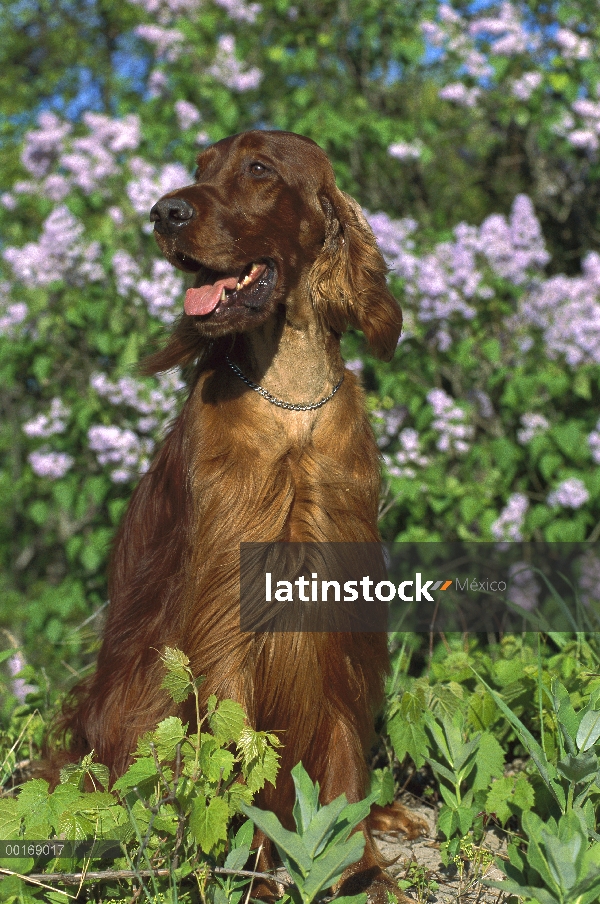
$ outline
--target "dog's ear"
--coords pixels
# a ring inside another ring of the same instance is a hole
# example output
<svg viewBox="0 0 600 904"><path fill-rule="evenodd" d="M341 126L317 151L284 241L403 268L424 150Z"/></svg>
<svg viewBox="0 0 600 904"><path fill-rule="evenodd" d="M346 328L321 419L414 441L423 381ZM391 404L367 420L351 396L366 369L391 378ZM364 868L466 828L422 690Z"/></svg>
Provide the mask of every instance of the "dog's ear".
<svg viewBox="0 0 600 904"><path fill-rule="evenodd" d="M326 219L326 234L323 249L310 271L309 282L312 303L317 311L334 331L341 333L350 325L362 330L373 353L388 362L393 356L402 327L402 314L398 303L389 291L386 281L387 266L377 246L375 237L358 203L348 195L336 188L318 197Z"/></svg>

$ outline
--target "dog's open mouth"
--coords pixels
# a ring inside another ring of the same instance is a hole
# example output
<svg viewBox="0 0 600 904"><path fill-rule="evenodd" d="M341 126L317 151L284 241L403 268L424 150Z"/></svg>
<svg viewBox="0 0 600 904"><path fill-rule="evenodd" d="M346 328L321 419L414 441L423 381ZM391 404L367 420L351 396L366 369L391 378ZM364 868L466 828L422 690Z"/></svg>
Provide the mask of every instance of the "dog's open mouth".
<svg viewBox="0 0 600 904"><path fill-rule="evenodd" d="M268 260L250 262L239 272L231 274L221 273L197 264L197 274L194 287L187 290L184 305L185 314L195 316L208 316L216 312L234 307L261 308L273 290L276 280L276 271L273 262ZM193 269L193 262L189 257L179 263L189 270Z"/></svg>

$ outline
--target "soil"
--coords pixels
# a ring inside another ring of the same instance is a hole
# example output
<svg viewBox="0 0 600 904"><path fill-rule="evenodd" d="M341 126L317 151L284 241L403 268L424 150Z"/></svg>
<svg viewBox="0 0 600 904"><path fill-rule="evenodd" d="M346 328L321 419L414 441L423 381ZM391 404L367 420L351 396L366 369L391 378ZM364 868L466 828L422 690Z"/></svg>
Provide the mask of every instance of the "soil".
<svg viewBox="0 0 600 904"><path fill-rule="evenodd" d="M413 841L408 841L401 836L376 834L375 838L383 857L388 861L396 861L386 869L399 882L404 879L411 879L416 883L405 889L404 894L415 901L442 904L458 901L470 904L501 904L510 897L499 890L485 886L479 881L483 878L501 882L505 877L493 861L506 852L506 837L494 829L487 831L473 859L448 868L443 865L440 856L440 842L436 836L434 808L428 806L421 800L416 800L407 794L401 800L412 812L424 819L429 827L428 833ZM489 852L491 863L481 863L483 852Z"/></svg>

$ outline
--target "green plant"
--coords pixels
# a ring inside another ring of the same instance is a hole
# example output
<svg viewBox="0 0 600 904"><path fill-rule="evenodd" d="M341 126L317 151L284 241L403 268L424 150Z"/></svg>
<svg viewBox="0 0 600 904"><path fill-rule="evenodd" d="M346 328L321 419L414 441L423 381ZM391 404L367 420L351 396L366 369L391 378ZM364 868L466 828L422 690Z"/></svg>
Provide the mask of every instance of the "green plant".
<svg viewBox="0 0 600 904"><path fill-rule="evenodd" d="M559 757L556 765L551 761L542 747L523 723L511 710L499 694L479 678L516 732L521 742L533 760L544 784L554 801L560 814L575 811L581 816L592 835L595 825L594 809L589 798L593 790L597 788L600 777L598 753L600 749L597 745L600 738L600 688L593 689L587 704L576 712L571 702L569 693L557 679L552 679L550 689L544 688L545 694L550 703L556 726Z"/></svg>
<svg viewBox="0 0 600 904"><path fill-rule="evenodd" d="M508 847L509 863L499 860L498 864L508 877L507 881L499 882L484 879L484 884L541 904L590 904L597 901L600 894L600 843L588 845L587 828L580 815L573 810L563 814L558 821L552 818L544 822L533 812L524 813L523 826L528 836L526 855L513 844Z"/></svg>
<svg viewBox="0 0 600 904"><path fill-rule="evenodd" d="M236 904L249 877L221 878L215 870L238 871L249 858L253 827L247 822L236 833L230 824L266 781L274 783L278 766L277 737L251 729L238 702L209 698L207 714L200 717L198 691L201 680L193 677L187 658L181 651L167 648L161 658L167 670L163 684L177 703L193 693L196 701L197 729L190 733L178 717L169 717L140 739L130 767L108 791L109 771L89 754L80 763L61 770L61 783L50 794L48 783L38 778L25 783L18 796L0 799L0 839L9 840L71 839L108 839L118 841L122 850L114 865L120 876L137 885L148 901L158 900L161 894L178 895L178 901L191 900L192 879L209 899L219 904L227 900ZM53 882L60 881L60 871L80 872L82 884L87 870L102 866L101 859L70 851L68 857L40 859L33 856L0 859L0 868L22 876L42 867ZM35 901L47 894L27 885L27 879L12 875L0 881L0 900L19 893ZM119 886L115 872L104 868L103 881L118 890Z"/></svg>
<svg viewBox="0 0 600 904"><path fill-rule="evenodd" d="M427 761L439 782L440 793L444 801L438 816L438 827L446 839L440 850L443 862L447 863L459 853L461 840L474 828L476 837L482 837L482 813L491 777L502 775L504 757L502 749L493 735L488 732L478 732L469 737L465 734L463 714L458 710L452 717L446 716L440 718L430 715L427 719L427 728L439 759L428 756Z"/></svg>
<svg viewBox="0 0 600 904"><path fill-rule="evenodd" d="M362 832L352 832L368 814L372 803L378 798L378 790L373 791L365 800L349 805L344 793L326 806L319 805L319 783L313 784L301 763L292 770L296 794L293 815L297 831L292 832L284 828L275 814L263 811L255 807L242 804L241 809L274 843L285 867L294 881L294 886L290 888L285 899L298 904L310 904L338 881L345 869L361 857L364 849L365 839ZM366 893L356 896L336 898L338 902L362 904L366 901Z"/></svg>

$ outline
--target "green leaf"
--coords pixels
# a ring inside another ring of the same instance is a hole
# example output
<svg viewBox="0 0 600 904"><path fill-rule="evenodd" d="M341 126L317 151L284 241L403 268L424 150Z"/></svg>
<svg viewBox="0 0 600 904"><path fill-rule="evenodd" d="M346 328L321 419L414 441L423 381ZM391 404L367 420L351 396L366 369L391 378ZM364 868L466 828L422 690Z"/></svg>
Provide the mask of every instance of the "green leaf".
<svg viewBox="0 0 600 904"><path fill-rule="evenodd" d="M583 717L577 731L576 742L579 750L582 752L586 751L592 747L600 737L600 711L594 710L586 712Z"/></svg>
<svg viewBox="0 0 600 904"><path fill-rule="evenodd" d="M360 832L356 832L349 840L326 851L316 860L305 882L303 892L306 900L311 901L322 890L328 888L337 882L346 868L359 860L363 855L365 843L365 836Z"/></svg>
<svg viewBox="0 0 600 904"><path fill-rule="evenodd" d="M158 783L159 778L153 757L143 757L135 760L128 768L124 775L119 778L114 784L113 788L123 794L125 794L136 788L144 788L147 793Z"/></svg>
<svg viewBox="0 0 600 904"><path fill-rule="evenodd" d="M166 669L166 673L160 686L166 689L175 703L183 702L194 690L194 686L191 673L189 669L189 658L181 651L175 648L166 647L160 657L162 662Z"/></svg>
<svg viewBox="0 0 600 904"><path fill-rule="evenodd" d="M500 695L490 687L473 668L474 673L490 694L509 722L515 729L522 743L529 753L537 767L548 789L563 811L566 804L564 790L554 781L555 769L548 760L543 750L533 736L513 712L509 708Z"/></svg>
<svg viewBox="0 0 600 904"><path fill-rule="evenodd" d="M151 755L152 744L159 761L172 760L175 756L176 748L186 736L186 728L178 717L172 716L163 720L154 731L146 734L137 743L136 755L142 757Z"/></svg>
<svg viewBox="0 0 600 904"><path fill-rule="evenodd" d="M279 765L279 755L273 747L281 745L276 736L265 732L257 732L246 726L240 734L238 742L238 748L242 755L242 771L248 787L253 792L261 789L267 781L274 785Z"/></svg>
<svg viewBox="0 0 600 904"><path fill-rule="evenodd" d="M304 845L312 858L316 857L323 849L325 843L331 834L331 830L341 813L347 805L347 797L343 794L327 805L320 808L318 812L314 814L309 825L300 833Z"/></svg>
<svg viewBox="0 0 600 904"><path fill-rule="evenodd" d="M479 739L477 747L476 764L476 771L472 786L474 792L483 789L489 788L491 779L502 776L504 767L504 753L502 748L495 736L488 732L484 732Z"/></svg>
<svg viewBox="0 0 600 904"><path fill-rule="evenodd" d="M230 814L228 806L225 800L219 797L211 799L207 805L206 798L200 794L192 803L192 808L189 821L190 829L196 842L201 848L204 853L209 854L213 848L227 839L227 825Z"/></svg>
<svg viewBox="0 0 600 904"><path fill-rule="evenodd" d="M296 792L296 797L293 809L293 814L297 830L301 835L307 830L316 814L319 806L319 786L318 782L313 784L308 774L300 762L291 771L291 775L293 779Z"/></svg>
<svg viewBox="0 0 600 904"><path fill-rule="evenodd" d="M217 782L229 779L235 764L235 758L232 752L217 746L216 740L210 736L203 736L200 752L199 762L203 773L210 782Z"/></svg>
<svg viewBox="0 0 600 904"><path fill-rule="evenodd" d="M431 745L423 724L410 722L405 719L402 714L398 713L387 723L387 729L394 751L401 763L408 753L418 769L425 763L425 755L429 750Z"/></svg>
<svg viewBox="0 0 600 904"><path fill-rule="evenodd" d="M378 805L383 806L393 803L395 795L394 777L390 767L383 769L376 769L371 772L371 780L370 795L376 792L377 794L375 801Z"/></svg>
<svg viewBox="0 0 600 904"><path fill-rule="evenodd" d="M281 855L290 858L298 867L303 876L307 876L312 864L312 860L301 839L297 834L284 829L276 815L271 812L261 810L253 806L246 805L242 803L240 808L244 814L248 816L261 831L274 842Z"/></svg>
<svg viewBox="0 0 600 904"><path fill-rule="evenodd" d="M571 782L576 784L592 778L595 776L598 770L598 759L592 750L582 753L576 756L569 754L562 758L557 765L557 771Z"/></svg>
<svg viewBox="0 0 600 904"><path fill-rule="evenodd" d="M0 837L4 840L12 840L19 837L22 815L19 810L18 800L13 798L4 798L0 800Z"/></svg>
<svg viewBox="0 0 600 904"><path fill-rule="evenodd" d="M245 725L245 715L242 707L236 701L230 700L224 700L219 703L217 709L209 715L209 722L211 730L218 741L222 743L228 743L232 742L241 743L240 738Z"/></svg>
<svg viewBox="0 0 600 904"><path fill-rule="evenodd" d="M499 821L504 825L512 815L532 808L534 803L534 790L524 774L520 772L519 776L506 776L494 781L487 796L485 806L486 812L495 814Z"/></svg>

